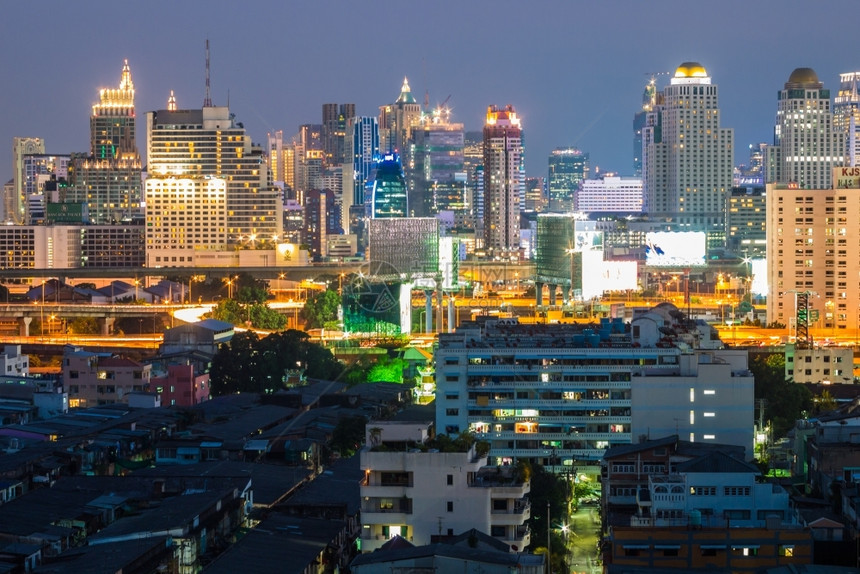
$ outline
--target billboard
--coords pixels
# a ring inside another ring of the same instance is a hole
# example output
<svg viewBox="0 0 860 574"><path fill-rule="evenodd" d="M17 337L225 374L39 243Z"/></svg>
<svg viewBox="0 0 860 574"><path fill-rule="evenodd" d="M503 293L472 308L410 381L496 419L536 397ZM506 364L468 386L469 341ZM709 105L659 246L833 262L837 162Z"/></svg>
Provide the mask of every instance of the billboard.
<svg viewBox="0 0 860 574"><path fill-rule="evenodd" d="M646 254L646 265L657 267L689 267L705 265L706 245L706 234L702 232L664 232L646 232L645 250Z"/></svg>
<svg viewBox="0 0 860 574"><path fill-rule="evenodd" d="M636 290L638 281L637 273L638 269L636 261L604 261L601 252L584 252L582 258L582 298L586 300L602 296L605 292L616 291Z"/></svg>

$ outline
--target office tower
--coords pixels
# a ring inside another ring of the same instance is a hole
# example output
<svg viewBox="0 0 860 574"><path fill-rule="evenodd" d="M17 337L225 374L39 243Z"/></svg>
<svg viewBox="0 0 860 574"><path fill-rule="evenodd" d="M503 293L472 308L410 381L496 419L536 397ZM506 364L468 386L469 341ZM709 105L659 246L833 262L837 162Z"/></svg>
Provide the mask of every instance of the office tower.
<svg viewBox="0 0 860 574"><path fill-rule="evenodd" d="M42 222L46 215L47 204L64 202L67 191L68 166L70 159L69 155L32 154L23 156L24 187L23 191L26 201L27 224L36 224Z"/></svg>
<svg viewBox="0 0 860 574"><path fill-rule="evenodd" d="M464 167L464 134L463 123L450 123L450 110L438 108L430 114L422 116L421 123L412 130L412 154L413 162L408 171L409 203L412 217L427 217L436 215L439 211L450 210L462 215L468 204L466 196L466 177Z"/></svg>
<svg viewBox="0 0 860 574"><path fill-rule="evenodd" d="M483 131L473 131L464 133L464 168L467 178L468 218L470 222L467 227L474 228L478 232L483 229L483 187L484 183L483 172Z"/></svg>
<svg viewBox="0 0 860 574"><path fill-rule="evenodd" d="M267 140L268 144L267 151L270 175L273 182L285 182L287 156L283 139L283 131L279 130L272 133L267 133Z"/></svg>
<svg viewBox="0 0 860 574"><path fill-rule="evenodd" d="M342 164L344 160L344 150L347 122L350 118L355 117L355 104L344 104L328 103L322 105L322 143L325 154L325 165L329 167Z"/></svg>
<svg viewBox="0 0 860 574"><path fill-rule="evenodd" d="M812 68L797 68L791 74L783 89L778 94L778 104L773 145L767 147L767 183L792 183L803 189L830 189L832 169L843 164L845 135L834 129L829 89L825 89Z"/></svg>
<svg viewBox="0 0 860 574"><path fill-rule="evenodd" d="M680 65L648 117L647 124L643 131L643 163L646 210L652 217L671 220L679 231L705 231L712 245L715 239L724 241L724 217L725 197L732 185L733 163L733 129L721 128L717 85L713 84L704 67L694 62L687 62Z"/></svg>
<svg viewBox="0 0 860 574"><path fill-rule="evenodd" d="M27 181L25 169L25 156L45 153L45 144L42 138L14 137L13 142L13 192L4 196L4 204L5 220L20 225L28 222L26 193Z"/></svg>
<svg viewBox="0 0 860 574"><path fill-rule="evenodd" d="M860 93L858 93L858 84L860 84L860 71L840 74L840 87L834 102L834 129L844 134L846 139L846 153L844 164L848 166L857 166L860 162Z"/></svg>
<svg viewBox="0 0 860 574"><path fill-rule="evenodd" d="M300 126L295 147L295 188L296 196L301 200L306 192L319 187L319 179L324 168L325 154L323 150L322 125L318 124L305 124Z"/></svg>
<svg viewBox="0 0 860 574"><path fill-rule="evenodd" d="M581 182L581 188L576 195L574 210L589 213L615 213L638 214L642 213L644 204L643 195L643 183L641 178L631 177L604 176L596 179L587 179Z"/></svg>
<svg viewBox="0 0 860 574"><path fill-rule="evenodd" d="M304 207L304 229L303 240L309 246L310 254L316 261L327 255L326 250L328 235L340 230L332 230L332 224L339 216L335 208L334 195L330 190L313 189L306 193Z"/></svg>
<svg viewBox="0 0 860 574"><path fill-rule="evenodd" d="M519 253L519 230L520 200L524 193L524 174L522 132L520 120L511 104L502 109L492 105L488 109L483 134L484 202L484 249L488 256L495 258L517 257Z"/></svg>
<svg viewBox="0 0 860 574"><path fill-rule="evenodd" d="M572 211L574 207L576 194L582 181L589 178L589 155L575 148L557 148L551 152L548 161L548 196L549 204L548 208L549 212L563 213Z"/></svg>
<svg viewBox="0 0 860 574"><path fill-rule="evenodd" d="M343 183L342 187L343 193L342 211L343 221L343 229L349 233L358 233L356 226L359 220L364 219L365 201L365 189L371 175L375 160L379 154L379 129L377 119L373 117L362 116L350 118L347 123L347 132L349 136L345 143L345 159L342 170Z"/></svg>
<svg viewBox="0 0 860 574"><path fill-rule="evenodd" d="M125 223L142 216L141 174L142 164L136 144L136 121L134 99L135 93L129 65L127 59L123 66L119 87L100 89L99 102L93 105L90 120L90 149L88 154L73 154L69 167L69 186L66 203L83 203L87 205L91 222L97 224L114 224Z"/></svg>
<svg viewBox="0 0 860 574"><path fill-rule="evenodd" d="M860 167L835 167L828 179L834 184L828 189L804 189L797 183L769 183L766 188L767 280L769 290L767 298L767 321L796 326L800 342L802 320L798 319L797 297L804 292L813 292L816 296L810 298L810 305L819 317L807 326L835 333L853 332L857 327L860 291L857 279L857 263L860 259L860 230L855 215L860 212Z"/></svg>
<svg viewBox="0 0 860 574"><path fill-rule="evenodd" d="M767 143L760 143L755 145L749 144L749 159L747 164L738 166L734 171L733 185L737 187L754 186L764 186L765 159L767 146Z"/></svg>
<svg viewBox="0 0 860 574"><path fill-rule="evenodd" d="M413 128L418 125L421 115L421 110L420 106L412 94L407 78L404 79L400 94L394 103L379 107L379 119L380 149L384 152L394 151L399 153L407 160L411 160L408 149L408 144L411 140Z"/></svg>
<svg viewBox="0 0 860 574"><path fill-rule="evenodd" d="M541 177L531 177L525 179L525 210L528 212L540 212L545 210L547 205L545 185L545 179Z"/></svg>
<svg viewBox="0 0 860 574"><path fill-rule="evenodd" d="M727 231L726 246L728 252L740 256L759 259L765 257L766 249L766 215L767 197L764 186L760 185L753 186L733 187L727 197L726 218L726 227Z"/></svg>
<svg viewBox="0 0 860 574"><path fill-rule="evenodd" d="M370 208L369 213L370 218L376 219L381 218L407 217L409 213L406 181L398 153L388 153L378 160L375 167Z"/></svg>
<svg viewBox="0 0 860 574"><path fill-rule="evenodd" d="M641 177L643 168L642 158L643 156L643 131L647 124L647 116L653 109L657 101L656 77L652 76L643 93L642 106L641 110L634 115L633 126L634 135L633 146L633 168L635 177Z"/></svg>
<svg viewBox="0 0 860 574"><path fill-rule="evenodd" d="M261 241L278 241L283 225L280 191L271 184L267 162L261 148L253 144L241 123L237 122L228 107L209 106L202 109L159 110L147 113L148 170L147 189L147 257L149 266L164 266L182 263L193 263L197 255L224 249L228 246L259 246Z"/></svg>

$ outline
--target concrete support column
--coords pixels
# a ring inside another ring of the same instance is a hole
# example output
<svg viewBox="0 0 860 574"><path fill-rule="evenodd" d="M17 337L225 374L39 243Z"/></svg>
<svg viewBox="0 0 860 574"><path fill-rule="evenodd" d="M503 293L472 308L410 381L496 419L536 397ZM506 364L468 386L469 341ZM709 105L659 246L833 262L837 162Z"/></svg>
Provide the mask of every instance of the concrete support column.
<svg viewBox="0 0 860 574"><path fill-rule="evenodd" d="M557 284L548 284L549 292L549 306L556 306L557 302L556 300L557 292Z"/></svg>
<svg viewBox="0 0 860 574"><path fill-rule="evenodd" d="M564 305L568 305L570 301L570 296L571 290L569 286L561 285L562 297L563 303Z"/></svg>
<svg viewBox="0 0 860 574"><path fill-rule="evenodd" d="M26 337L30 336L29 328L32 321L32 317L22 317L18 319L19 331L19 336Z"/></svg>
<svg viewBox="0 0 860 574"><path fill-rule="evenodd" d="M115 318L109 317L105 317L98 320L100 326L100 330L102 335L110 335L114 324Z"/></svg>
<svg viewBox="0 0 860 574"><path fill-rule="evenodd" d="M448 305L448 325L447 332L450 333L454 331L455 323L456 310L454 298L453 296L449 296Z"/></svg>
<svg viewBox="0 0 860 574"><path fill-rule="evenodd" d="M440 286L440 282L437 282L437 288L436 292L437 296L437 321L436 319L437 328L436 333L443 333L443 292Z"/></svg>
<svg viewBox="0 0 860 574"><path fill-rule="evenodd" d="M428 333L433 332L433 310L432 295L432 291L425 291L425 325L424 332Z"/></svg>
<svg viewBox="0 0 860 574"><path fill-rule="evenodd" d="M539 307L543 306L543 293L544 283L535 281L536 306Z"/></svg>

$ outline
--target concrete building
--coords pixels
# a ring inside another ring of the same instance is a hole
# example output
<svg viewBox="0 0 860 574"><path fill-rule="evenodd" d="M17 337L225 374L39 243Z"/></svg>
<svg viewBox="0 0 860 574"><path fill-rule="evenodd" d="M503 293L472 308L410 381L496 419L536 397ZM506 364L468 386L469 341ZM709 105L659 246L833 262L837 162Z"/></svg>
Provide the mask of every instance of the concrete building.
<svg viewBox="0 0 860 574"><path fill-rule="evenodd" d="M724 230L725 197L732 185L733 165L733 130L721 127L717 85L713 84L704 67L696 62L685 62L676 69L669 86L665 87L652 111L648 113L648 122L643 131L643 162L645 210L652 217L671 220L679 231L703 231L712 235L722 237Z"/></svg>
<svg viewBox="0 0 860 574"><path fill-rule="evenodd" d="M606 176L598 179L584 179L581 183L581 189L576 193L574 207L576 211L585 212L606 212L632 214L641 214L644 210L643 183L641 178L629 177Z"/></svg>
<svg viewBox="0 0 860 574"><path fill-rule="evenodd" d="M28 377L29 373L29 355L21 355L21 349L20 345L6 345L0 355L0 376Z"/></svg>
<svg viewBox="0 0 860 574"><path fill-rule="evenodd" d="M192 351L202 353L211 357L216 354L220 345L230 341L234 333L234 326L229 323L212 319L208 319L195 323L174 327L165 331L163 343L159 350L161 355Z"/></svg>
<svg viewBox="0 0 860 574"><path fill-rule="evenodd" d="M519 258L520 242L519 236L521 203L524 199L524 181L523 146L521 122L513 107L509 104L504 109L489 105L483 133L483 220L484 250L490 258Z"/></svg>
<svg viewBox="0 0 860 574"><path fill-rule="evenodd" d="M824 346L814 345L805 348L788 342L785 347L785 377L797 383L847 384L854 382L853 369L854 352L851 347Z"/></svg>
<svg viewBox="0 0 860 574"><path fill-rule="evenodd" d="M339 104L333 103L324 103L322 107L322 144L325 155L325 166L339 166L344 162L345 152L345 143L348 120L356 116L354 103Z"/></svg>
<svg viewBox="0 0 860 574"><path fill-rule="evenodd" d="M144 265L145 244L144 239L144 225L131 224L126 226L102 225L68 225L0 226L0 268L72 269L98 267L139 267Z"/></svg>
<svg viewBox="0 0 860 574"><path fill-rule="evenodd" d="M62 366L62 375L69 397L69 407L74 408L127 402L126 394L133 391L147 391L150 381L150 367L125 358L115 357L108 353L98 353L86 351L78 347L68 346L64 352Z"/></svg>
<svg viewBox="0 0 860 574"><path fill-rule="evenodd" d="M803 190L819 190L833 187L831 178L834 168L844 164L846 130L835 130L829 89L825 89L812 68L797 68L791 74L782 90L778 92L778 102L773 145L766 148L766 183L792 184Z"/></svg>
<svg viewBox="0 0 860 574"><path fill-rule="evenodd" d="M491 462L508 465L522 458L537 462L560 474L584 467L589 474L597 474L597 464L607 447L631 443L635 437L678 434L692 441L731 444L753 451L753 379L746 366L746 352L724 351L709 325L684 321L674 306L664 303L620 328L568 324L519 324L515 318L461 324L456 333L440 334L436 356L437 428L446 433L470 431L491 443Z"/></svg>
<svg viewBox="0 0 860 574"><path fill-rule="evenodd" d="M413 164L409 166L408 181L410 216L423 217L435 216L439 211L453 211L462 216L470 207L466 191L467 187L463 153L464 147L464 124L450 122L450 110L438 108L431 113L423 115L420 124L412 130L413 153Z"/></svg>
<svg viewBox="0 0 860 574"><path fill-rule="evenodd" d="M196 373L194 366L190 364L177 364L167 366L167 372L160 376L151 376L149 390L158 396L160 404L164 406L173 406L190 407L210 399L209 373Z"/></svg>
<svg viewBox="0 0 860 574"><path fill-rule="evenodd" d="M28 223L26 194L27 182L27 175L25 165L25 157L37 154L45 154L45 143L42 138L24 137L14 137L13 142L13 173L11 193L4 194L4 203L3 208L5 221L20 225Z"/></svg>
<svg viewBox="0 0 860 574"><path fill-rule="evenodd" d="M846 151L843 165L850 166L860 165L860 71L840 74L840 87L834 100L833 107L834 116L833 120L834 128L837 132L843 133L846 140Z"/></svg>
<svg viewBox="0 0 860 574"><path fill-rule="evenodd" d="M589 178L589 154L574 148L558 148L552 151L548 159L548 175L547 179L548 201L548 211L558 213L565 213L574 211L576 203L576 196L583 181Z"/></svg>
<svg viewBox="0 0 860 574"><path fill-rule="evenodd" d="M99 102L93 105L90 120L90 151L85 154L72 154L69 166L69 187L64 202L86 204L90 220L93 224L124 224L142 216L143 210L141 188L141 176L142 164L136 143L136 119L134 98L135 92L127 59L123 67L119 87L101 89Z"/></svg>
<svg viewBox="0 0 860 574"><path fill-rule="evenodd" d="M767 303L767 321L796 325L796 295L801 292L810 292L818 296L810 299L811 306L818 312L819 319L808 326L839 334L857 328L857 310L860 305L860 289L855 270L857 261L860 261L860 229L855 223L855 215L860 212L860 167L833 168L831 179L835 188L804 189L797 184L767 184L767 281L769 288Z"/></svg>
<svg viewBox="0 0 860 574"><path fill-rule="evenodd" d="M727 196L726 215L726 248L729 253L750 258L764 258L766 254L766 245L767 195L763 186L754 187L733 187Z"/></svg>
<svg viewBox="0 0 860 574"><path fill-rule="evenodd" d="M407 164L412 159L408 148L412 138L413 129L419 125L421 114L421 107L411 92L408 79L404 78L400 93L394 103L379 107L379 114L378 118L380 138L380 149L382 153L397 152L405 156Z"/></svg>
<svg viewBox="0 0 860 574"><path fill-rule="evenodd" d="M366 446L361 452L361 468L365 470L366 477L361 486L362 508L361 548L363 552L373 552L393 536L400 536L419 546L431 543L433 534L453 536L473 528L487 533L505 543L511 551L523 550L531 541L525 523L530 516L530 506L527 496L531 486L519 477L513 467L494 469L486 468L486 452L478 453L475 443L458 452L438 452L431 442L432 423L405 423L385 421L368 422Z"/></svg>
<svg viewBox="0 0 860 574"><path fill-rule="evenodd" d="M147 259L155 266L169 266L175 257L183 257L172 250L183 248L187 265L194 262L194 253L247 248L259 248L265 244L275 246L281 241L283 217L280 190L271 183L267 161L261 148L252 143L243 126L226 107L211 106L200 109L167 109L147 113L148 177L146 183L147 205ZM213 215L217 217L214 224L209 220Z"/></svg>

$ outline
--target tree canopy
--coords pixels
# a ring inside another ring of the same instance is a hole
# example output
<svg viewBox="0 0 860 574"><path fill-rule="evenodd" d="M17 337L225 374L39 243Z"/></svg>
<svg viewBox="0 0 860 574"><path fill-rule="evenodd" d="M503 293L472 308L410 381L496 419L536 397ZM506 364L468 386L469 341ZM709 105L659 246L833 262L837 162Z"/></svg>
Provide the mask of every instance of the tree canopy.
<svg viewBox="0 0 860 574"><path fill-rule="evenodd" d="M751 355L749 366L755 377L755 390L754 394L756 399L766 399L765 418L771 421L775 437L783 437L794 426L795 422L811 411L813 405L812 394L808 387L804 384L794 382L785 376L785 360L783 354L772 354L768 355Z"/></svg>
<svg viewBox="0 0 860 574"><path fill-rule="evenodd" d="M307 321L308 328L319 328L324 327L327 323L337 319L337 311L341 301L337 292L329 289L317 293L309 295L305 303L302 313L303 318Z"/></svg>
<svg viewBox="0 0 860 574"><path fill-rule="evenodd" d="M294 329L271 334L261 339L254 331L236 333L229 344L222 345L213 359L210 375L212 394L216 396L238 392L249 392L270 393L283 388L288 373L301 368L307 377L328 380L337 380L345 370L344 365L337 360L328 349L310 341L306 333Z"/></svg>

